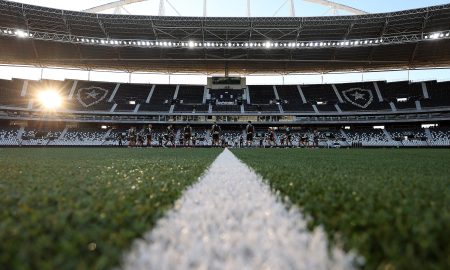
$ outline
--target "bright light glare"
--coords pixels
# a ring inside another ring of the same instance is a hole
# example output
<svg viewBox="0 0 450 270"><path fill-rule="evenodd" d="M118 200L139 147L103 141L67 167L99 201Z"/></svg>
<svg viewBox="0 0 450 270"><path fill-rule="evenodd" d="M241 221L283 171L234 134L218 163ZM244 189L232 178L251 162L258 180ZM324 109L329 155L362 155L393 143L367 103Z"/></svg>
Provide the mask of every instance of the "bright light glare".
<svg viewBox="0 0 450 270"><path fill-rule="evenodd" d="M438 39L440 34L441 33L434 33L430 35L430 38L433 39Z"/></svg>
<svg viewBox="0 0 450 270"><path fill-rule="evenodd" d="M28 35L25 31L21 30L18 30L15 32L16 36L17 36L21 38L25 38L29 36Z"/></svg>
<svg viewBox="0 0 450 270"><path fill-rule="evenodd" d="M41 105L46 109L56 109L60 107L62 103L62 99L58 92L57 92L53 90L47 90L40 92L38 95L38 100Z"/></svg>

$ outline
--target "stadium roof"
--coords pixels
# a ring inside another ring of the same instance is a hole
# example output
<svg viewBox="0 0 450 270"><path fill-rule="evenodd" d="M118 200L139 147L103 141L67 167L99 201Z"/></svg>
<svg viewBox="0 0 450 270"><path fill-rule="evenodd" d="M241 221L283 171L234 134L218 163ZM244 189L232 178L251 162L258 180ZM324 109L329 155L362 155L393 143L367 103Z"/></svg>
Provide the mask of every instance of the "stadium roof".
<svg viewBox="0 0 450 270"><path fill-rule="evenodd" d="M46 66L68 66L90 68L174 72L222 72L226 69L232 73L285 73L314 71L361 70L384 68L403 68L431 66L445 66L450 64L450 4L397 12L351 16L317 17L240 17L229 18L199 17L170 17L99 14L60 10L17 3L1 0L0 5L0 45L3 49L0 58L1 63L32 64Z"/></svg>

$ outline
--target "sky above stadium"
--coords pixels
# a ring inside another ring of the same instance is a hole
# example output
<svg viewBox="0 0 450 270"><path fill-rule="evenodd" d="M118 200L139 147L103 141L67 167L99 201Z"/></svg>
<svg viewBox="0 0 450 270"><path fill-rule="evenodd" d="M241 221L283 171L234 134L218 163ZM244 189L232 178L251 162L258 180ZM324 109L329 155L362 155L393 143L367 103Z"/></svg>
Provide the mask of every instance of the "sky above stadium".
<svg viewBox="0 0 450 270"><path fill-rule="evenodd" d="M344 0L335 0L334 2L347 5L370 13L376 13L412 9L427 6L445 4L450 3L450 0ZM247 16L246 0L208 0L207 11L208 16L223 16L228 17ZM75 1L71 0L13 0L17 2L63 9L80 11L107 3L117 1L115 0L79 0ZM251 0L251 16L289 16L289 1L283 0ZM203 0L169 0L165 7L165 15L199 16L203 16ZM295 10L296 16L318 16L335 15L328 7L310 3L300 0L294 0ZM123 14L129 13L139 15L157 15L159 8L159 0L147 0L147 1L126 6L126 11L122 10ZM338 11L337 15L348 15L343 11ZM104 13L114 13L114 10L109 10Z"/></svg>

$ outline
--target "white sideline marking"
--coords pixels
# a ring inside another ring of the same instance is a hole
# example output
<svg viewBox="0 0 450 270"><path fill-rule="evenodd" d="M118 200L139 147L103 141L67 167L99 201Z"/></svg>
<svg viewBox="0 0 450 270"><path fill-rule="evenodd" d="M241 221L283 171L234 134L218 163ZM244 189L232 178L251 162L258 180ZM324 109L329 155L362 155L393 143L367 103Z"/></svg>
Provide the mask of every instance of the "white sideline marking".
<svg viewBox="0 0 450 270"><path fill-rule="evenodd" d="M135 241L131 250L124 258L122 268L127 269L156 269L160 270L171 269L296 269L313 270L328 269L332 270L343 269L353 269L352 264L354 257L335 248L328 252L326 236L320 227L313 232L307 231L305 219L296 208L288 210L272 193L263 180L238 159L228 150L224 150L196 184L189 188L175 204L174 209L169 211L165 217L158 221L156 227L141 239Z"/></svg>

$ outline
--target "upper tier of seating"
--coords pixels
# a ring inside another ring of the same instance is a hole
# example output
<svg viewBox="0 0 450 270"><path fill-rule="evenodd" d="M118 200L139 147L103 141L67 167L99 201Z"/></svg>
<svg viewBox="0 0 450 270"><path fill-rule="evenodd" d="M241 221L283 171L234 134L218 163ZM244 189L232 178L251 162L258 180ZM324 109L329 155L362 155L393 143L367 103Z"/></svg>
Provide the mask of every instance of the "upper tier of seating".
<svg viewBox="0 0 450 270"><path fill-rule="evenodd" d="M203 86L126 84L84 81L52 81L48 80L36 81L15 80L0 80L0 105L7 108L40 109L37 97L39 92L45 89L53 89L59 92L64 100L64 110L73 111L103 112L112 113L145 113L149 112L160 113L219 113L223 112L238 113L275 113L342 114L360 112L377 112L386 113L398 111L417 111L435 108L440 110L444 107L450 107L450 82L438 82L434 81L410 83L406 81L389 83L383 82L348 83L340 84L257 86L248 86L248 90L213 90L207 89ZM211 100L213 104L210 109L209 105Z"/></svg>

